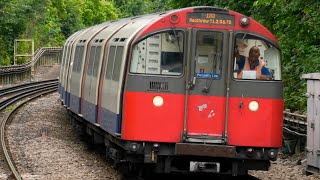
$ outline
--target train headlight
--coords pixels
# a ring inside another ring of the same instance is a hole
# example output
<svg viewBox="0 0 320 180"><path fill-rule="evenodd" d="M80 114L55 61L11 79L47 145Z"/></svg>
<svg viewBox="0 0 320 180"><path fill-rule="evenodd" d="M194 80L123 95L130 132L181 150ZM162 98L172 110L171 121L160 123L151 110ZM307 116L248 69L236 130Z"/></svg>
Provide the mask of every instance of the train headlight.
<svg viewBox="0 0 320 180"><path fill-rule="evenodd" d="M171 20L171 23L175 24L179 22L180 19L179 16L175 15L177 14L172 14L174 15L171 15L170 22Z"/></svg>
<svg viewBox="0 0 320 180"><path fill-rule="evenodd" d="M243 27L247 27L249 25L250 21L248 17L242 17L240 20L240 25Z"/></svg>
<svg viewBox="0 0 320 180"><path fill-rule="evenodd" d="M154 106L159 107L161 107L163 105L164 101L162 97L160 96L156 96L153 98L153 102Z"/></svg>
<svg viewBox="0 0 320 180"><path fill-rule="evenodd" d="M251 101L249 104L249 109L254 112L256 112L259 108L259 103L256 101Z"/></svg>

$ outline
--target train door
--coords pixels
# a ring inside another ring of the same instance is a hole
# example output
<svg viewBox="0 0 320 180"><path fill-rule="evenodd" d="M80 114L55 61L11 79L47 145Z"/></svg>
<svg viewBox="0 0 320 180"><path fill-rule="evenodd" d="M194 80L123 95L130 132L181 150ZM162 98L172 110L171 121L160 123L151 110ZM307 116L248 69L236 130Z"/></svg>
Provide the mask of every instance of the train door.
<svg viewBox="0 0 320 180"><path fill-rule="evenodd" d="M198 29L192 29L192 40L190 45L192 50L191 55L191 62L189 76L189 94L187 94L187 117L185 122L186 134L186 140L190 142L197 142L220 143L224 143L224 130L226 118L226 85L225 80L227 56L227 32L221 31L204 30Z"/></svg>

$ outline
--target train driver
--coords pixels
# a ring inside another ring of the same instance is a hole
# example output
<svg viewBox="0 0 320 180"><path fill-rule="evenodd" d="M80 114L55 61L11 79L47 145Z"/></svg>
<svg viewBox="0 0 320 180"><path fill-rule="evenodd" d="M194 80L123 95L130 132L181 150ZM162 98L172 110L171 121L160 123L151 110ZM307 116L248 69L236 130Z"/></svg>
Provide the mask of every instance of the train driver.
<svg viewBox="0 0 320 180"><path fill-rule="evenodd" d="M236 63L239 69L238 70L237 78L250 79L251 79L272 80L272 76L268 68L265 67L265 63L261 58L259 61L260 54L260 50L258 47L254 46L249 50L249 57L241 56L237 50L235 55L236 59ZM256 76L252 78L252 73L254 73L253 76Z"/></svg>

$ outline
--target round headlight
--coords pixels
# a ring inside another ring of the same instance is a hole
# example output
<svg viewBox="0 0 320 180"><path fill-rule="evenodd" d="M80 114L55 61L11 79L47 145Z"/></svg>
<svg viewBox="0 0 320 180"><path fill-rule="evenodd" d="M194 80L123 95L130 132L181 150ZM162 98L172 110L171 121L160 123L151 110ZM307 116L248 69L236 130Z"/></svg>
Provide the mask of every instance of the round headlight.
<svg viewBox="0 0 320 180"><path fill-rule="evenodd" d="M170 20L172 24L173 23L178 23L179 21L179 16L178 16L174 14L175 15L172 15Z"/></svg>
<svg viewBox="0 0 320 180"><path fill-rule="evenodd" d="M162 97L160 96L155 96L153 99L153 104L157 107L159 107L163 105L164 101Z"/></svg>
<svg viewBox="0 0 320 180"><path fill-rule="evenodd" d="M258 110L259 108L259 103L256 101L251 101L249 104L249 109L254 112Z"/></svg>
<svg viewBox="0 0 320 180"><path fill-rule="evenodd" d="M250 21L248 17L242 17L240 20L240 25L243 27L247 27L249 25Z"/></svg>

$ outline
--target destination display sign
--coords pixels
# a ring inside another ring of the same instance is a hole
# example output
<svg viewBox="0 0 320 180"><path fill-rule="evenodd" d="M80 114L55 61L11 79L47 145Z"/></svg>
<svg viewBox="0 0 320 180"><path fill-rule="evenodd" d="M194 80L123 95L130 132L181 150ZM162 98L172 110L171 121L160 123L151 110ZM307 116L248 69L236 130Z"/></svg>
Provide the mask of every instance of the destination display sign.
<svg viewBox="0 0 320 180"><path fill-rule="evenodd" d="M207 13L193 12L187 14L187 23L190 24L203 24L210 25L227 26L234 26L234 17L233 15L214 13Z"/></svg>

